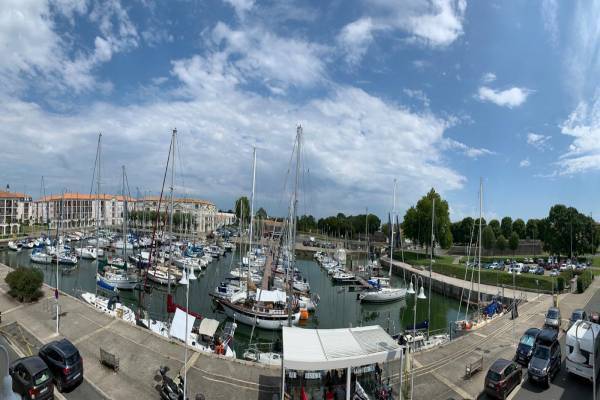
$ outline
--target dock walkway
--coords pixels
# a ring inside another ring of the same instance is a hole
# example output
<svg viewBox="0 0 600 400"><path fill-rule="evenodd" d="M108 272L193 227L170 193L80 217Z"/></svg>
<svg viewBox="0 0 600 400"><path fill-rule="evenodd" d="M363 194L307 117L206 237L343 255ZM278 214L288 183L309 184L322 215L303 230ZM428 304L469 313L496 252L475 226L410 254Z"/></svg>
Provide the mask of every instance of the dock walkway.
<svg viewBox="0 0 600 400"><path fill-rule="evenodd" d="M471 283L472 282L434 272L432 272L431 276L434 281L442 282L449 285L465 290L465 296L467 291L471 289ZM536 298L540 294L535 292L522 290L518 288L514 292L511 286L505 286L503 292L503 296L507 298L511 298L513 297L528 300ZM426 269L420 269L409 264L394 260L393 263L394 268L400 268L412 274L421 275L426 285L429 278L429 271ZM481 293L491 296L497 295L499 291L499 287L493 285L481 284L480 287ZM389 265L389 257L382 257L381 260L382 264ZM476 293L478 286L475 280L472 290Z"/></svg>

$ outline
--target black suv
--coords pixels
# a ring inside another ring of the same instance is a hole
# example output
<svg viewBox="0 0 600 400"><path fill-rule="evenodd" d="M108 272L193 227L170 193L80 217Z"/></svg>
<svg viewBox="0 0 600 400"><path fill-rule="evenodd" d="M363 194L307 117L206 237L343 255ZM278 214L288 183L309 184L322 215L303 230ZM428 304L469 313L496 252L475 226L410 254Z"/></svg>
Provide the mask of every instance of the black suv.
<svg viewBox="0 0 600 400"><path fill-rule="evenodd" d="M37 356L32 356L17 360L10 365L9 370L9 374L12 379L12 391L22 396L23 399L45 400L54 398L54 390L51 378L51 374L47 366L41 358Z"/></svg>
<svg viewBox="0 0 600 400"><path fill-rule="evenodd" d="M541 383L548 387L550 382L561 369L561 349L558 340L558 332L551 328L545 328L538 334L532 357L531 357L528 367L528 376L531 381Z"/></svg>
<svg viewBox="0 0 600 400"><path fill-rule="evenodd" d="M523 335L521 338L517 348L515 357L515 361L526 366L527 366L533 354L534 349L537 338L541 330L537 328L529 328Z"/></svg>
<svg viewBox="0 0 600 400"><path fill-rule="evenodd" d="M39 356L45 361L53 375L54 380L57 390L61 392L67 388L69 388L79 385L83 379L83 361L76 347L71 342L66 339L50 342L42 347L39 352Z"/></svg>

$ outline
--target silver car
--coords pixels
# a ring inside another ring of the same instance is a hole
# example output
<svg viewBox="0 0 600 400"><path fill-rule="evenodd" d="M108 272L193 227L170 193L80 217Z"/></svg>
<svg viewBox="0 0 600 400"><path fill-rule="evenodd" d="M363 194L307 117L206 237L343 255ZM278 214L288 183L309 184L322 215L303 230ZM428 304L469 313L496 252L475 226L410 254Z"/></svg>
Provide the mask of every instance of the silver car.
<svg viewBox="0 0 600 400"><path fill-rule="evenodd" d="M547 312L546 315L544 325L552 328L559 329L561 324L561 316L559 308L555 307L550 307Z"/></svg>

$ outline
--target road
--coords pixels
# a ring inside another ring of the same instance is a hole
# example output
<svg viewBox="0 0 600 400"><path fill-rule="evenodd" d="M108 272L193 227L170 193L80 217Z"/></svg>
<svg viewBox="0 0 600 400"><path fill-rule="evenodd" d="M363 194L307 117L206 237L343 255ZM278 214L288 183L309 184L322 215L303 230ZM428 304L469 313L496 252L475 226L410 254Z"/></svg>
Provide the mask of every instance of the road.
<svg viewBox="0 0 600 400"><path fill-rule="evenodd" d="M90 383L85 380L80 385L72 390L66 391L62 394L62 398L69 400L102 400L105 398L97 392ZM2 351L0 357L0 376L3 377L0 381L0 399L5 400L12 400L10 396L12 394L10 377L8 375L5 356ZM8 350L11 362L19 358L19 357L15 350L1 334L0 336L0 345ZM61 398L55 389L55 396L60 399ZM14 396L15 400L19 397Z"/></svg>
<svg viewBox="0 0 600 400"><path fill-rule="evenodd" d="M561 370L557 375L548 389L542 388L532 384L526 379L526 369L523 370L525 379L519 391L512 395L512 398L516 400L544 400L591 399L593 396L593 386L587 381L576 376L572 376L566 372L565 361L564 362L565 335L563 334L560 339L563 361ZM596 311L600 310L600 290L592 296L585 308L587 312ZM600 386L597 386L597 396L599 391ZM565 315L564 318L570 317Z"/></svg>

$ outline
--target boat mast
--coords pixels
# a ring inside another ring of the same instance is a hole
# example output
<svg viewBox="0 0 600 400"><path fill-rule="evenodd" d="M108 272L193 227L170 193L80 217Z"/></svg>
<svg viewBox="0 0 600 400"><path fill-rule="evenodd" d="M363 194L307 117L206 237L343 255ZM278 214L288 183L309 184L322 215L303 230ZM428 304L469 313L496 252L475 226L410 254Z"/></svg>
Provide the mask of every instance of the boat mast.
<svg viewBox="0 0 600 400"><path fill-rule="evenodd" d="M393 202L392 217L390 220L391 237L390 244L390 264L388 277L391 278L392 273L393 261L393 257L394 235L394 223L396 203L396 179L394 179L393 184Z"/></svg>
<svg viewBox="0 0 600 400"><path fill-rule="evenodd" d="M170 199L170 222L169 245L169 264L167 270L168 292L169 296L171 292L171 277L170 275L173 264L173 253L172 242L173 232L174 194L174 185L175 163L175 146L177 129L173 129L172 136L172 149L171 172Z"/></svg>
<svg viewBox="0 0 600 400"><path fill-rule="evenodd" d="M249 238L248 266L247 279L247 284L250 280L250 256L252 253L253 226L254 222L254 203L255 187L256 165L256 147L253 147L253 156L252 179L252 187L250 207L250 215ZM249 293L246 289L246 297L248 297Z"/></svg>
<svg viewBox="0 0 600 400"><path fill-rule="evenodd" d="M429 283L428 312L427 335L428 340L429 338L430 327L431 317L431 297L432 275L432 269L434 249L434 245L435 241L434 240L435 236L434 231L435 209L435 198L433 198L432 205L432 214L431 237L431 251L430 255L429 278Z"/></svg>
<svg viewBox="0 0 600 400"><path fill-rule="evenodd" d="M126 258L127 236L127 202L125 196L125 167L123 164L122 169L123 178L122 176L122 186L123 208L122 212L123 220L122 226L123 232L123 261L126 262Z"/></svg>
<svg viewBox="0 0 600 400"><path fill-rule="evenodd" d="M370 249L369 245L368 226L368 207L366 207L365 222L365 233L366 253L366 257L365 272L366 270L368 265L369 257L369 249Z"/></svg>
<svg viewBox="0 0 600 400"><path fill-rule="evenodd" d="M294 188L292 208L290 225L291 237L290 236L291 244L291 273L288 271L289 276L292 276L290 280L288 276L288 299L290 297L293 278L293 273L296 259L295 254L297 213L298 199L298 191L300 170L301 154L302 126L298 124L297 131L297 141L296 168ZM288 326L292 326L292 313L291 304L288 304Z"/></svg>
<svg viewBox="0 0 600 400"><path fill-rule="evenodd" d="M479 195L480 207L479 230L478 253L478 300L477 304L478 308L478 317L480 313L481 294L480 290L481 276L481 258L482 236L482 195L483 197L482 188L482 178L480 178L480 186Z"/></svg>
<svg viewBox="0 0 600 400"><path fill-rule="evenodd" d="M99 235L100 213L100 173L101 147L101 138L103 134L99 133L97 151L97 157L96 164L97 162L96 195L96 256L97 263L96 261L97 268L96 273L98 272L98 267L100 262L99 251ZM96 295L97 293L98 287L96 284Z"/></svg>

